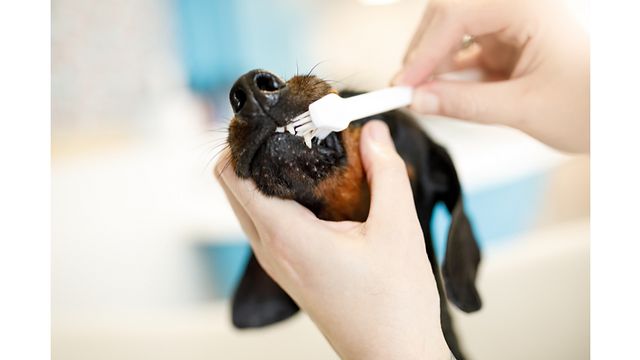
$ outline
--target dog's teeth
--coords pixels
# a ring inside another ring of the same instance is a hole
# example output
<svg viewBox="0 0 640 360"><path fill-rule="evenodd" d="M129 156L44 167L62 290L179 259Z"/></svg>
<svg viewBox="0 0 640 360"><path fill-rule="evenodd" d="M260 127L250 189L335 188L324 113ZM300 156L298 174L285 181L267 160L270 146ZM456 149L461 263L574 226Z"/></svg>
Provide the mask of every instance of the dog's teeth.
<svg viewBox="0 0 640 360"><path fill-rule="evenodd" d="M312 148L312 142L318 130L313 123L310 116L308 110L307 112L300 114L292 119L288 124L282 127L277 127L275 132L282 133L287 132L293 135L298 136L303 138L306 146L310 149Z"/></svg>

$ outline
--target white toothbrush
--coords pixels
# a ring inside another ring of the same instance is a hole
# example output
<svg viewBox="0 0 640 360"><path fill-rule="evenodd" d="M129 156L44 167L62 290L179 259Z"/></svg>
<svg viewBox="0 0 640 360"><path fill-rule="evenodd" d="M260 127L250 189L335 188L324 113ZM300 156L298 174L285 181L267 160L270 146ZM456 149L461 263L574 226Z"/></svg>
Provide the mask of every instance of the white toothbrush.
<svg viewBox="0 0 640 360"><path fill-rule="evenodd" d="M287 131L292 134L303 137L306 145L310 148L314 137L322 140L332 132L345 130L351 121L357 120L411 104L413 91L411 87L391 87L347 98L342 98L334 93L325 96L311 104L308 111L301 114L293 119L285 126L276 128L277 133Z"/></svg>

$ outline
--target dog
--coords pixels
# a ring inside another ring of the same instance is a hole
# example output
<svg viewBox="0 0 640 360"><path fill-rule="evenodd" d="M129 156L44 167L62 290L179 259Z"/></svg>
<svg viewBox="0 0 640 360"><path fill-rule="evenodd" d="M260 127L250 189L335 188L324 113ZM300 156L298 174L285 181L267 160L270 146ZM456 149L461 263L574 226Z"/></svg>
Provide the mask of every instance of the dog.
<svg viewBox="0 0 640 360"><path fill-rule="evenodd" d="M397 151L405 162L413 193L416 208L425 238L427 253L439 290L441 311L441 324L445 338L456 359L464 359L453 328L446 302L447 298L464 312L472 312L481 309L481 300L475 285L477 271L480 261L480 251L470 223L464 211L459 180L453 163L445 148L433 141L419 126L411 115L402 111L390 111L353 122L342 132L332 133L322 141L315 140L311 148L307 147L302 138L288 133L276 133L276 127L285 126L289 120L306 111L311 103L330 93L339 93L329 83L313 75L297 75L286 81L265 70L253 70L240 77L231 88L229 96L234 115L229 125L227 141L230 149L230 163L238 177L253 180L258 190L265 195L294 200L311 210L319 219L335 221L366 221L371 197L359 154L359 141L362 125L371 119L380 119L388 125ZM297 304L265 273L252 253L232 299L232 322L236 328L252 328L261 327L287 319L299 310ZM433 248L430 222L435 204L443 202L452 216L442 270L438 268ZM357 92L341 91L341 97L355 96Z"/></svg>

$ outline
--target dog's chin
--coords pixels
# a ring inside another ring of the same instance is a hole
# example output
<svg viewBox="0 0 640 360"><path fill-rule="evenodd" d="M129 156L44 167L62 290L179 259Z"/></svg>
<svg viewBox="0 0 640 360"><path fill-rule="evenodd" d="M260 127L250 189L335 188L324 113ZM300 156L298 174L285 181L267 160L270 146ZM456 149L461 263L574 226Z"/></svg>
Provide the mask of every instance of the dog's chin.
<svg viewBox="0 0 640 360"><path fill-rule="evenodd" d="M298 200L311 197L315 186L345 163L346 156L338 134L332 134L322 141L314 140L312 148L307 147L301 137L292 135L288 133L276 133L266 138L256 151L249 165L249 177L253 179L258 189L266 195Z"/></svg>

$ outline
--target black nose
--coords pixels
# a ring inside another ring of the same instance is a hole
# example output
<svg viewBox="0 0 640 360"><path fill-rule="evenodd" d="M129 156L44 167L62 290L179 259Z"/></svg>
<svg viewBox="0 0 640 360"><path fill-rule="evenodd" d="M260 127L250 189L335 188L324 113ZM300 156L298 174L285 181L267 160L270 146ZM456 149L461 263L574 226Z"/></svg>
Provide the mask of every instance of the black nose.
<svg viewBox="0 0 640 360"><path fill-rule="evenodd" d="M286 88L286 83L273 74L263 70L253 70L240 77L232 87L229 95L232 108L235 114L242 112L253 114L261 110L268 111L270 107L276 104L279 98L282 89Z"/></svg>

